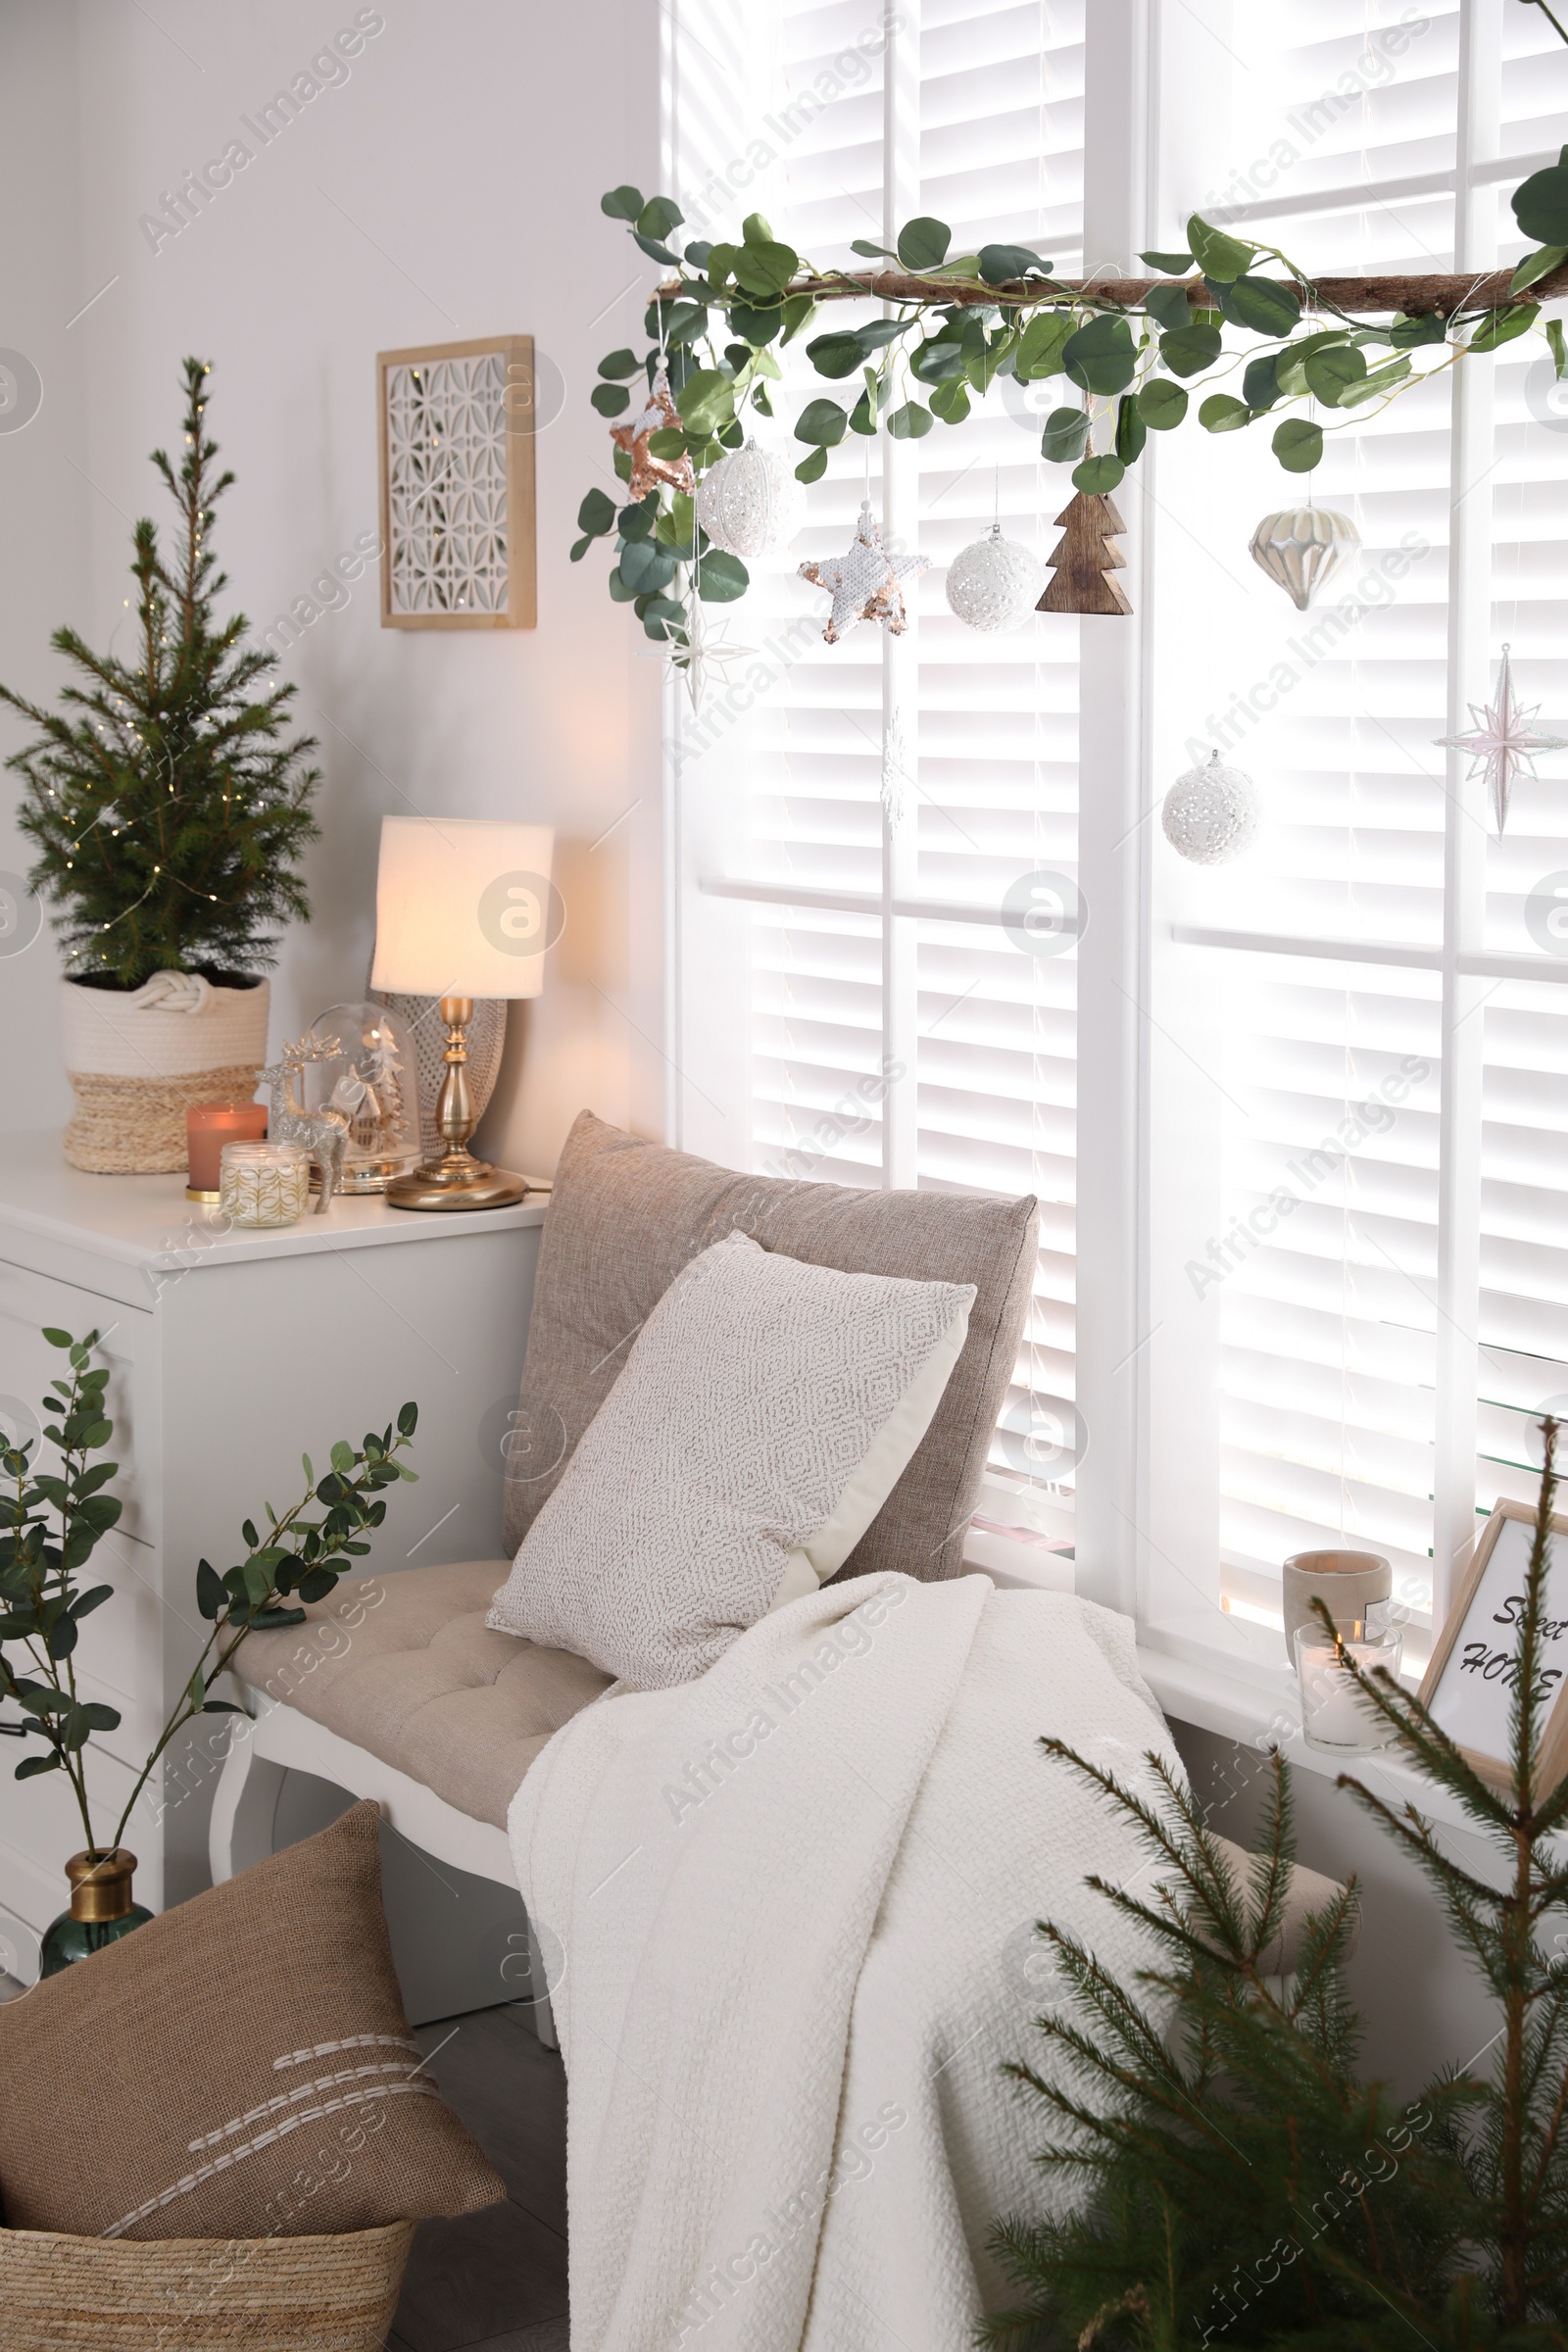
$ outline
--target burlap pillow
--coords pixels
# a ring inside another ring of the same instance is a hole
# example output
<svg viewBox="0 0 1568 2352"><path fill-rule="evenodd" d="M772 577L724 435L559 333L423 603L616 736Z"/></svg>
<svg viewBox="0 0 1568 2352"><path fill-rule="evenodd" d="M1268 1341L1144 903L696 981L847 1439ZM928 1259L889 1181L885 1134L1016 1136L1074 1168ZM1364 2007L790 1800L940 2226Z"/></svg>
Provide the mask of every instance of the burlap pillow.
<svg viewBox="0 0 1568 2352"><path fill-rule="evenodd" d="M506 1463L505 1544L514 1554L620 1372L638 1331L686 1262L735 1230L748 1234L769 1251L846 1272L973 1285L976 1292L964 1347L925 1437L841 1573L895 1569L925 1580L957 1575L989 1445L1013 1374L1036 1264L1036 1200L911 1192L860 1191L829 1184L743 1174L639 1139L584 1111L571 1129L556 1173L540 1250L519 1402Z"/></svg>
<svg viewBox="0 0 1568 2352"><path fill-rule="evenodd" d="M441 2102L403 2014L381 1905L376 1807L363 1802L324 1831L173 1909L0 2008L0 2190L9 2227L107 2237L155 2238L333 2234L407 2219L458 2215L502 2199L506 2187L463 2126Z"/></svg>

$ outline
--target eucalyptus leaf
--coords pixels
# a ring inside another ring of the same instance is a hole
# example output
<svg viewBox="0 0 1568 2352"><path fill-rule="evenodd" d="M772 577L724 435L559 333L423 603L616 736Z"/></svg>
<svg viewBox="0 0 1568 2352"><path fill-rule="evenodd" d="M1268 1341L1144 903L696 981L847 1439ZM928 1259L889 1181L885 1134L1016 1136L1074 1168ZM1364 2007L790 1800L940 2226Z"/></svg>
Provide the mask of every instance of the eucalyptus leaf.
<svg viewBox="0 0 1568 2352"><path fill-rule="evenodd" d="M612 218L634 221L643 210L644 200L639 190L627 183L601 197L601 211Z"/></svg>
<svg viewBox="0 0 1568 2352"><path fill-rule="evenodd" d="M1086 413L1078 409L1061 407L1051 412L1045 422L1042 441L1042 457L1053 463L1076 463L1082 455L1087 441L1090 421Z"/></svg>
<svg viewBox="0 0 1568 2352"><path fill-rule="evenodd" d="M1145 313L1168 332L1183 329L1192 324L1192 308L1185 288L1180 285L1158 285L1151 289L1144 303Z"/></svg>
<svg viewBox="0 0 1568 2352"><path fill-rule="evenodd" d="M1128 320L1123 317L1102 315L1090 320L1069 337L1061 353L1067 376L1089 392L1110 397L1129 386L1137 368L1137 354Z"/></svg>
<svg viewBox="0 0 1568 2352"><path fill-rule="evenodd" d="M737 251L733 267L736 281L747 294L763 303L768 303L781 296L798 270L800 257L791 247L775 242L753 242L749 240Z"/></svg>
<svg viewBox="0 0 1568 2352"><path fill-rule="evenodd" d="M1036 314L1024 327L1017 346L1014 361L1014 374L1019 382L1045 379L1064 371L1063 350L1073 330L1070 316L1055 310Z"/></svg>
<svg viewBox="0 0 1568 2352"><path fill-rule="evenodd" d="M1568 245L1568 168L1561 162L1528 176L1515 191L1510 204L1522 234L1538 245Z"/></svg>
<svg viewBox="0 0 1568 2352"><path fill-rule="evenodd" d="M962 348L958 342L944 335L930 338L915 346L909 355L909 371L918 381L933 386L958 377L962 372L964 356Z"/></svg>
<svg viewBox="0 0 1568 2352"><path fill-rule="evenodd" d="M1136 395L1139 412L1148 427L1152 430L1168 430L1179 426L1186 416L1189 404L1189 395L1181 386L1164 377L1156 376L1148 381Z"/></svg>
<svg viewBox="0 0 1568 2352"><path fill-rule="evenodd" d="M836 403L819 398L808 404L796 424L795 437L804 442L816 445L824 450L842 441L847 425L846 412Z"/></svg>
<svg viewBox="0 0 1568 2352"><path fill-rule="evenodd" d="M1117 488L1124 477L1126 469L1121 458L1108 454L1088 457L1075 466L1070 478L1078 490L1093 495L1107 495Z"/></svg>
<svg viewBox="0 0 1568 2352"><path fill-rule="evenodd" d="M637 373L642 365L636 354L628 348L622 348L609 354L599 363L598 373L603 377L615 380L629 379Z"/></svg>
<svg viewBox="0 0 1568 2352"><path fill-rule="evenodd" d="M795 467L796 478L807 484L820 479L825 472L827 465L827 448L820 445Z"/></svg>
<svg viewBox="0 0 1568 2352"><path fill-rule="evenodd" d="M998 286L1027 278L1031 274L1048 274L1053 266L1025 245L994 243L981 246L977 259L981 278L987 285Z"/></svg>
<svg viewBox="0 0 1568 2352"><path fill-rule="evenodd" d="M1222 339L1218 329L1208 325L1193 324L1164 333L1159 342L1160 362L1175 374L1186 377L1200 373L1215 364L1221 355Z"/></svg>
<svg viewBox="0 0 1568 2352"><path fill-rule="evenodd" d="M750 583L750 574L739 558L727 552L715 549L702 558L697 569L698 594L704 602L731 602L743 596Z"/></svg>
<svg viewBox="0 0 1568 2352"><path fill-rule="evenodd" d="M1368 372L1363 352L1351 346L1334 345L1311 354L1304 363L1305 385L1324 406L1339 406L1343 394L1363 380Z"/></svg>
<svg viewBox="0 0 1568 2352"><path fill-rule="evenodd" d="M1195 213L1188 221L1189 241L1193 257L1199 269L1211 284L1233 283L1245 274L1256 249L1254 245L1238 240L1213 227Z"/></svg>
<svg viewBox="0 0 1568 2352"><path fill-rule="evenodd" d="M1322 428L1316 422L1300 417L1285 419L1276 429L1271 445L1278 461L1286 470L1298 473L1309 471L1321 461L1323 445Z"/></svg>
<svg viewBox="0 0 1568 2352"><path fill-rule="evenodd" d="M959 377L939 384L932 389L929 405L933 414L951 426L961 423L971 412L968 385Z"/></svg>
<svg viewBox="0 0 1568 2352"><path fill-rule="evenodd" d="M1114 442L1114 453L1124 466L1133 464L1141 454L1147 442L1148 424L1135 396L1124 395L1118 403Z"/></svg>
<svg viewBox="0 0 1568 2352"><path fill-rule="evenodd" d="M885 258L897 260L898 256L892 250L861 238L852 239L852 251L864 258Z"/></svg>
<svg viewBox="0 0 1568 2352"><path fill-rule="evenodd" d="M1361 405L1392 390L1400 382L1408 378L1412 371L1412 361L1401 354L1369 373L1361 382L1347 387L1341 396L1340 406L1347 409Z"/></svg>
<svg viewBox="0 0 1568 2352"><path fill-rule="evenodd" d="M1226 319L1262 336L1288 337L1299 321L1302 307L1298 296L1280 281L1259 275L1245 275L1219 288L1221 310Z"/></svg>
<svg viewBox="0 0 1568 2352"><path fill-rule="evenodd" d="M684 216L679 208L670 198L655 195L639 212L635 225L644 235L653 238L666 238L673 229L682 223Z"/></svg>
<svg viewBox="0 0 1568 2352"><path fill-rule="evenodd" d="M590 395L591 404L603 416L612 417L621 415L630 405L630 392L623 387L609 383L601 383L594 388Z"/></svg>
<svg viewBox="0 0 1568 2352"><path fill-rule="evenodd" d="M1470 337L1468 348L1473 354L1491 352L1515 339L1531 327L1539 316L1539 305L1523 304L1490 315Z"/></svg>
<svg viewBox="0 0 1568 2352"><path fill-rule="evenodd" d="M1271 408L1280 396L1277 375L1277 355L1265 354L1250 362L1243 375L1243 397L1253 414L1262 414Z"/></svg>
<svg viewBox="0 0 1568 2352"><path fill-rule="evenodd" d="M952 232L948 224L930 217L918 217L904 224L897 237L897 257L906 270L915 272L935 270L943 263L949 252Z"/></svg>
<svg viewBox="0 0 1568 2352"><path fill-rule="evenodd" d="M847 377L857 371L862 363L863 353L858 339L853 331L836 331L817 338L807 346L807 355L818 374L831 379Z"/></svg>
<svg viewBox="0 0 1568 2352"><path fill-rule="evenodd" d="M593 487L584 497L579 507L576 519L580 530L592 536L604 535L613 527L616 512L614 504L601 488ZM307 1484L315 1484L312 1475L307 1467Z"/></svg>
<svg viewBox="0 0 1568 2352"><path fill-rule="evenodd" d="M893 411L887 418L887 426L890 436L896 440L921 439L933 429L935 420L930 410L914 402L909 402Z"/></svg>
<svg viewBox="0 0 1568 2352"><path fill-rule="evenodd" d="M1190 271L1194 266L1194 256L1189 252L1178 253L1154 251L1143 253L1140 258L1148 268L1172 275L1178 275Z"/></svg>
<svg viewBox="0 0 1568 2352"><path fill-rule="evenodd" d="M1547 245L1525 257L1517 267L1510 281L1509 292L1516 293L1528 287L1559 267L1568 256L1568 245Z"/></svg>
<svg viewBox="0 0 1568 2352"><path fill-rule="evenodd" d="M731 304L728 314L730 326L749 346L760 348L771 342L782 330L784 313L781 306L760 308L742 303Z"/></svg>
<svg viewBox="0 0 1568 2352"><path fill-rule="evenodd" d="M1216 393L1204 400L1200 409L1199 420L1203 429L1212 433L1228 432L1244 428L1252 421L1253 412L1246 402L1226 393Z"/></svg>
<svg viewBox="0 0 1568 2352"><path fill-rule="evenodd" d="M634 595L655 592L668 585L674 576L675 563L672 555L650 540L631 542L622 552L619 567L621 578Z"/></svg>

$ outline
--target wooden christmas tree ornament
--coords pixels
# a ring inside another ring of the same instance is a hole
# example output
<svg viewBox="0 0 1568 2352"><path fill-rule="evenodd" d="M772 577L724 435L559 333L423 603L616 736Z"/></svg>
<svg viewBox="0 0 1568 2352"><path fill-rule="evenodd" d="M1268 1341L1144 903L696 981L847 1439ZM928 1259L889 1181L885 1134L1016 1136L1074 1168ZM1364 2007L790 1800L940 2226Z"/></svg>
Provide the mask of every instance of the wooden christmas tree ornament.
<svg viewBox="0 0 1568 2352"><path fill-rule="evenodd" d="M1040 599L1036 610L1069 613L1127 615L1133 611L1125 595L1110 573L1125 566L1125 559L1112 542L1126 527L1111 498L1080 491L1055 519L1065 533L1049 560L1053 576Z"/></svg>

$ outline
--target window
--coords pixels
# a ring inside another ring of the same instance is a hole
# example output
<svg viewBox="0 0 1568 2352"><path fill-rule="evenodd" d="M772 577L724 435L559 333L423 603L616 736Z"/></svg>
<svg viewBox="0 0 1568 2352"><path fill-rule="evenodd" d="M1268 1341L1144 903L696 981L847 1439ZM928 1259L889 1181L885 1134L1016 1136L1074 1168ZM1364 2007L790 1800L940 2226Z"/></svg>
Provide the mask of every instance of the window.
<svg viewBox="0 0 1568 2352"><path fill-rule="evenodd" d="M731 619L748 652L696 718L672 710L678 1140L731 1163L863 1182L1037 1190L1046 1218L1033 1319L996 1448L987 1512L1078 1544L1080 1590L1134 1607L1152 1642L1275 1660L1282 1558L1338 1541L1389 1552L1418 1638L1482 1512L1531 1484L1531 1416L1568 1391L1568 767L1546 760L1495 840L1466 763L1435 748L1492 689L1506 641L1520 699L1567 734L1568 410L1535 338L1337 430L1311 482L1280 472L1263 433L1167 436L1127 484L1130 622L1041 618L1014 637L977 638L948 614L938 568L993 519L1046 558L1069 488L1016 390L918 444L847 442L811 494L807 528ZM1036 244L1064 274L1173 242L1196 207L1319 270L1485 269L1521 251L1506 198L1525 172L1554 159L1568 56L1538 13L1470 0L1310 0L1234 15L1222 43L1195 12L958 1L896 7L889 29L857 0L743 12L709 3L671 37L676 192L708 191L713 218L769 210L817 260L918 213ZM932 560L908 638L820 644L820 598L793 577L796 562L842 546L863 494ZM1214 748L1256 780L1264 827L1247 861L1205 870L1180 861L1158 828L1165 789ZM1310 498L1352 515L1361 547L1329 593L1298 614L1247 553L1259 516ZM1036 954L1009 932L1007 891L1052 875L1085 915ZM778 404L785 426L817 386L798 369ZM1080 1169L1091 1281L1074 1282Z"/></svg>

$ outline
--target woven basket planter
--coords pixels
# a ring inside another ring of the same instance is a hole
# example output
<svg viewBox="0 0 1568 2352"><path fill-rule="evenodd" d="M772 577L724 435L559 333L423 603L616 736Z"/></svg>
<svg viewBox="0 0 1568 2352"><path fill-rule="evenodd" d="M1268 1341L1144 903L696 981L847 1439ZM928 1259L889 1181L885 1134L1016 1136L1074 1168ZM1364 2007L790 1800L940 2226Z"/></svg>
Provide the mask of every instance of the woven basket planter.
<svg viewBox="0 0 1568 2352"><path fill-rule="evenodd" d="M198 1102L251 1098L266 1052L270 990L265 979L251 989L216 986L187 975L163 974L128 995L62 981L65 1059L77 1103L64 1136L65 1156L74 1167L105 1174L175 1173L187 1168L186 1108Z"/></svg>
<svg viewBox="0 0 1568 2352"><path fill-rule="evenodd" d="M215 2239L107 2240L47 2232L0 2230L0 2330L9 2352L380 2352L396 2304L415 2227L401 2221L379 2229L343 2234L228 2241Z"/></svg>

